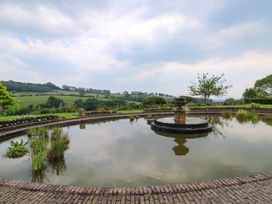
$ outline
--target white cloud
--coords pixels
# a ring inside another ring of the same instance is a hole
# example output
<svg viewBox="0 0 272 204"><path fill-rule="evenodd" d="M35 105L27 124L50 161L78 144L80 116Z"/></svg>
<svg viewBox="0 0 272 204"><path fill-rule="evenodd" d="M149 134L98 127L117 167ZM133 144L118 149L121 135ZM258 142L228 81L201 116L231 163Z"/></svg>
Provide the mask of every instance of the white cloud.
<svg viewBox="0 0 272 204"><path fill-rule="evenodd" d="M52 34L57 35L62 33L69 34L76 32L76 26L73 20L59 11L57 8L41 5L31 8L25 8L11 4L6 4L4 5L0 5L0 17L1 21L5 23L9 26L14 26L18 28L22 28L32 30L39 30L39 31Z"/></svg>
<svg viewBox="0 0 272 204"><path fill-rule="evenodd" d="M166 91L177 95L188 94L187 89L191 81L196 80L197 73L207 73L219 75L224 74L229 84L233 85L231 92L227 95L237 97L241 97L242 93L247 87L251 87L258 78L264 77L267 73L271 72L272 56L272 52L264 52L248 51L236 57L230 58L213 58L205 60L192 64L186 64L173 61L165 62L154 65L141 65L138 72L135 76L126 76L121 79L123 83L133 82L138 84L147 82L154 81L154 85L157 85L156 81L160 81L160 87ZM156 87L151 85L151 90L155 90Z"/></svg>
<svg viewBox="0 0 272 204"><path fill-rule="evenodd" d="M117 91L130 90L168 92L176 95L187 93L187 87L191 81L195 79L197 73L208 72L215 74L225 73L228 81L234 86L229 96L241 96L243 89L252 85L256 79L271 73L271 48L270 43L271 30L262 16L238 21L233 20L231 16L223 16L222 21L211 18L215 12L217 18L227 5L230 7L231 3L210 0L200 6L198 1L181 1L161 2L137 1L131 1L115 1L84 3L79 1L76 6L53 1L45 3L35 1L31 3L18 2L0 3L0 56L1 62L0 73L1 79L18 79L22 78L27 81L51 81L59 84L76 82L77 86L102 87ZM236 23L224 23L229 20Z"/></svg>

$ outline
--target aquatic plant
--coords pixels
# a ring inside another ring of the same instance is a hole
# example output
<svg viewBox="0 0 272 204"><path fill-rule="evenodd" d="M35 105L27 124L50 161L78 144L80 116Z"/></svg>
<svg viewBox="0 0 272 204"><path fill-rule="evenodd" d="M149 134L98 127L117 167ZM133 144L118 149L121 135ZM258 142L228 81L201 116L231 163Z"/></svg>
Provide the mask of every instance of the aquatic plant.
<svg viewBox="0 0 272 204"><path fill-rule="evenodd" d="M51 140L56 140L60 139L60 138L62 134L62 129L58 127L56 127L52 129L51 136Z"/></svg>
<svg viewBox="0 0 272 204"><path fill-rule="evenodd" d="M50 160L59 159L57 158L63 157L64 153L64 152L68 147L68 145L62 140L54 140L56 141L51 141L51 145L49 150L47 152L47 158Z"/></svg>
<svg viewBox="0 0 272 204"><path fill-rule="evenodd" d="M30 146L33 154L36 154L40 152L45 152L48 144L48 140L45 138L40 138L38 139L31 139L30 142Z"/></svg>
<svg viewBox="0 0 272 204"><path fill-rule="evenodd" d="M257 114L253 112L249 112L245 110L241 109L239 109L236 113L235 115L238 121L243 122L251 121L251 122L255 123L259 121L259 118Z"/></svg>
<svg viewBox="0 0 272 204"><path fill-rule="evenodd" d="M27 130L27 134L30 138L34 136L39 137L47 137L48 135L48 128L44 127L33 127L35 128L30 128Z"/></svg>
<svg viewBox="0 0 272 204"><path fill-rule="evenodd" d="M28 150L27 146L28 142L24 142L22 138L20 142L17 141L15 142L12 140L10 144L10 148L9 146L8 149L6 153L6 156L10 158L18 158L24 156L28 151Z"/></svg>
<svg viewBox="0 0 272 204"><path fill-rule="evenodd" d="M222 111L221 113L222 117L227 118L225 119L229 119L233 116L233 112L231 111Z"/></svg>
<svg viewBox="0 0 272 204"><path fill-rule="evenodd" d="M35 135L36 133L36 128L35 128L31 127L33 128L29 128L28 127L27 132L28 137L31 137Z"/></svg>
<svg viewBox="0 0 272 204"><path fill-rule="evenodd" d="M64 133L63 134L62 129L58 128L54 128L51 134L51 143L50 147L47 151L47 157L49 160L53 160L57 159L64 156L64 151L68 149L68 146L70 141L68 133Z"/></svg>
<svg viewBox="0 0 272 204"><path fill-rule="evenodd" d="M45 158L46 158L45 152L38 152L34 154L33 153L31 157L32 165L32 170L35 171L39 171L45 168L47 165Z"/></svg>
<svg viewBox="0 0 272 204"><path fill-rule="evenodd" d="M36 133L38 137L47 137L48 135L48 128L44 127L39 127L36 129Z"/></svg>

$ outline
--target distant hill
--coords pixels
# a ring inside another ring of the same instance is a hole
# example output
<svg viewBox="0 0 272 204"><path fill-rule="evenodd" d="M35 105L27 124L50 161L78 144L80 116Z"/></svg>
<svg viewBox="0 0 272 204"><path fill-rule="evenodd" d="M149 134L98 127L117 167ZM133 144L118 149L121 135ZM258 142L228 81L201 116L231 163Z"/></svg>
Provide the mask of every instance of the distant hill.
<svg viewBox="0 0 272 204"><path fill-rule="evenodd" d="M49 82L45 84L26 83L22 82L16 82L11 80L9 81L2 81L3 84L7 87L8 91L23 92L48 92L54 90L58 90L61 88L57 86L50 82Z"/></svg>

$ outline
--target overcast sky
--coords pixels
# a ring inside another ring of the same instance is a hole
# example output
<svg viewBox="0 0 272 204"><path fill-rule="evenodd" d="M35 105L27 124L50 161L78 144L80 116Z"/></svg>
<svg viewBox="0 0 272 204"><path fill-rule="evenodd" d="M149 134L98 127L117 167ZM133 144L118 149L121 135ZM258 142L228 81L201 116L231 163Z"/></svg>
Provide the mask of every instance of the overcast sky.
<svg viewBox="0 0 272 204"><path fill-rule="evenodd" d="M178 95L188 94L188 85L197 79L197 73L206 72L217 75L224 73L228 83L233 85L226 97L232 97L239 98L246 87L251 87L257 79L272 73L272 1L268 0L131 0L90 0L86 1L58 0L0 1L0 80L9 80L44 83L49 81L59 85L67 84L76 86L103 89L109 89L115 92L127 90L132 91L160 92Z"/></svg>

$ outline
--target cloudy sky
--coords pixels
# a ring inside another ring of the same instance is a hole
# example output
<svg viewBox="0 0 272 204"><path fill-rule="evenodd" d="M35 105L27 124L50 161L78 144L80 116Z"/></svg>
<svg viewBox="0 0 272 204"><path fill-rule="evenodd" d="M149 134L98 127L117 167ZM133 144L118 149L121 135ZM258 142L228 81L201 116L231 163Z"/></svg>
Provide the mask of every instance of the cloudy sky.
<svg viewBox="0 0 272 204"><path fill-rule="evenodd" d="M52 0L4 1L0 0L0 80L9 80L44 83L50 81L58 85L64 84L102 89L109 89L115 92L124 90L133 91L161 92L177 95L188 94L188 86L191 81L196 81L197 73L206 72L217 75L224 73L229 84L234 85L226 97L240 97L244 89L253 85L256 79L272 73L272 1L266 0L131 0L94 0L90 1Z"/></svg>

